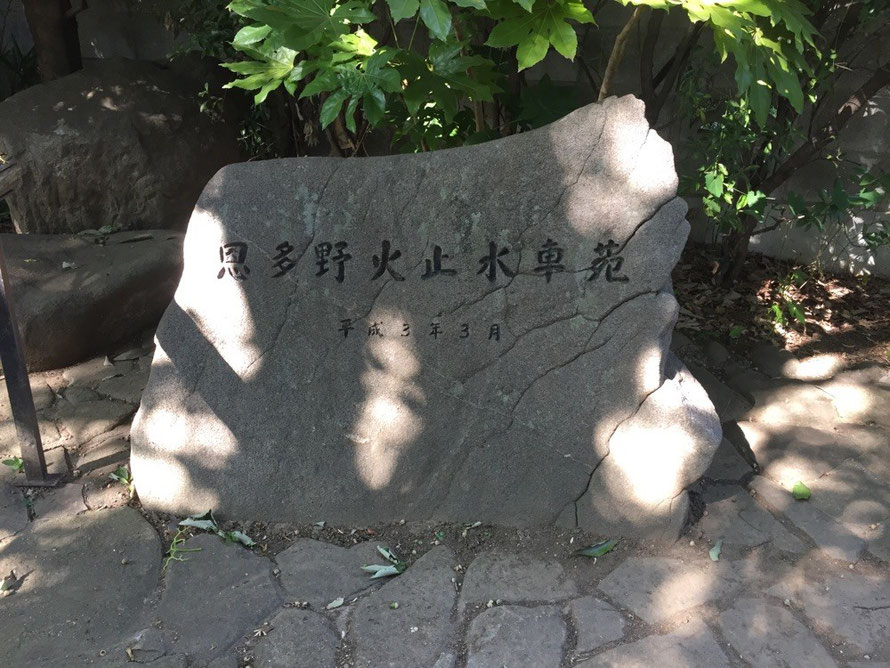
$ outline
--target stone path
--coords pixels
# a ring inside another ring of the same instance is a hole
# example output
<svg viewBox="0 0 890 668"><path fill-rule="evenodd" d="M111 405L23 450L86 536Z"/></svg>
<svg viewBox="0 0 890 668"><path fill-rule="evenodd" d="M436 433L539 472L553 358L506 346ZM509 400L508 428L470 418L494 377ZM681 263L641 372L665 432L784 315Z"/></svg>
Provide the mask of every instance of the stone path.
<svg viewBox="0 0 890 668"><path fill-rule="evenodd" d="M530 530L422 525L383 527L266 526L252 550L199 531L179 545L178 560L164 561L177 523L129 508L127 489L106 476L128 458L128 426L146 379L151 354L150 343L58 372L33 374L32 383L52 468L77 472L64 488L44 492L16 489L14 470L0 466L0 569L13 593L0 599L0 627L7 630L3 663L15 666L103 665L200 666L430 666L434 667L707 665L712 666L890 666L890 375L886 369L842 370L833 358L801 360L768 348L756 350L750 364L733 359L715 344L700 347L677 334L675 347L710 392L723 419L726 438L705 477L694 486L693 516L682 540L668 547L623 540L614 551L595 560L573 554L600 537L557 528ZM384 562L376 546L387 545L410 564L403 574L385 581L370 580L361 565ZM0 454L14 455L8 403L0 399ZM795 501L787 490L799 480L813 491L809 501ZM708 553L719 540L723 548L717 562Z"/></svg>

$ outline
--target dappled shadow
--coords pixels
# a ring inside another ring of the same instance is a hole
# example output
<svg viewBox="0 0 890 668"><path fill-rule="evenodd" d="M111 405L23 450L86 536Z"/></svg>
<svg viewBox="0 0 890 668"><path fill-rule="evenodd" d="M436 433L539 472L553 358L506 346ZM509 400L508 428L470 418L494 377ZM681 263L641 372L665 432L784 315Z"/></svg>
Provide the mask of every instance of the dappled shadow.
<svg viewBox="0 0 890 668"><path fill-rule="evenodd" d="M133 468L141 498L150 506L182 513L213 510L242 519L367 523L406 519L485 520L514 525L549 524L586 491L592 473L608 453L609 438L664 381L669 337L677 305L664 287L687 234L681 203L663 205L677 181L654 168L670 159L669 148L612 101L606 108L583 108L559 127L509 138L502 142L427 155L349 161L309 159L232 166L219 173L202 194L185 239L185 277L157 333L157 349L148 390L134 424ZM616 498L612 521L630 532L659 533L686 508L657 508L664 494L681 495L688 470L670 472L661 456L639 470L644 457L627 462L624 478L597 481L596 495ZM588 280L594 246L615 239L629 281ZM318 245L344 240L352 257L343 285L334 281L335 266L319 277ZM546 279L536 268L544 242L551 237L564 249L566 270ZM247 280L236 280L218 254L225 243L246 243ZM478 268L488 242L511 253L489 282ZM373 281L371 256L380 256L383 240L391 242L393 266L406 280L385 274ZM688 423L707 422L710 409L705 398L698 407L682 401L661 414L683 412ZM425 280L436 245L441 245L454 275ZM276 246L289 243L290 271L275 279ZM677 447L672 455L704 468L711 454ZM653 502L652 468L671 480ZM597 132L605 154L590 160ZM581 140L572 123L595 131Z"/></svg>

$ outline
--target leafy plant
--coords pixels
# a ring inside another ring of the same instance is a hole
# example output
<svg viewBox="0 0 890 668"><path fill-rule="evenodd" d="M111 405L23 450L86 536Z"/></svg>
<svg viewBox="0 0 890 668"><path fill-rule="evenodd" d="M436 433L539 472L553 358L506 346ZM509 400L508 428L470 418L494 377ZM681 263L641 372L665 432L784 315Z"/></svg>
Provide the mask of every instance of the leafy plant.
<svg viewBox="0 0 890 668"><path fill-rule="evenodd" d="M184 527L189 527L214 533L228 542L233 542L241 544L247 547L252 547L256 544L254 540L246 534L240 531L234 530L221 530L210 509L205 515L189 517L179 522L179 526Z"/></svg>
<svg viewBox="0 0 890 668"><path fill-rule="evenodd" d="M618 545L618 540L614 539L608 539L582 549L576 551L577 555L597 558L602 556L613 550Z"/></svg>
<svg viewBox="0 0 890 668"><path fill-rule="evenodd" d="M407 565L399 559L396 556L392 551L387 548L381 546L377 546L377 551L390 563L383 565L365 565L361 567L363 571L372 573L371 579L374 579L399 575L407 569Z"/></svg>
<svg viewBox="0 0 890 668"><path fill-rule="evenodd" d="M20 473L24 472L24 462L21 457L15 456L1 461L3 464L12 468L16 473Z"/></svg>
<svg viewBox="0 0 890 668"><path fill-rule="evenodd" d="M188 535L183 529L179 529L172 540L171 544L166 553L162 568L162 575L165 573L171 561L186 561L181 555L185 553L201 551L202 548L185 548L181 546L186 542Z"/></svg>
<svg viewBox="0 0 890 668"><path fill-rule="evenodd" d="M125 466L119 466L116 470L108 475L109 478L125 486L127 489L130 499L134 498L135 490L134 481L130 472Z"/></svg>

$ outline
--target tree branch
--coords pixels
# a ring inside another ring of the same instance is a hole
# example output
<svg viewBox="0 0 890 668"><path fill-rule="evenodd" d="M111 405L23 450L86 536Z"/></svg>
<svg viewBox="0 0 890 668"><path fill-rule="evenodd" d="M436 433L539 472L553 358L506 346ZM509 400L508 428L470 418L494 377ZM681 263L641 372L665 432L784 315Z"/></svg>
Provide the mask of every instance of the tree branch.
<svg viewBox="0 0 890 668"><path fill-rule="evenodd" d="M656 12L647 22L645 38L642 45L640 63L640 74L642 99L647 108L655 101L655 86L653 78L654 53L664 16L664 12Z"/></svg>
<svg viewBox="0 0 890 668"><path fill-rule="evenodd" d="M611 89L613 81L623 57L626 44L635 26L644 15L649 13L650 8L645 6L638 6L634 11L632 15L616 38L609 59L603 78L603 82L600 88L597 102L601 102L611 94Z"/></svg>
<svg viewBox="0 0 890 668"><path fill-rule="evenodd" d="M840 132L854 115L879 91L890 83L890 63L886 63L875 71L870 78L839 107L830 121L817 131L812 138L797 149L768 177L760 184L760 188L764 193L769 194L786 181L798 169L815 159L825 147L835 140Z"/></svg>

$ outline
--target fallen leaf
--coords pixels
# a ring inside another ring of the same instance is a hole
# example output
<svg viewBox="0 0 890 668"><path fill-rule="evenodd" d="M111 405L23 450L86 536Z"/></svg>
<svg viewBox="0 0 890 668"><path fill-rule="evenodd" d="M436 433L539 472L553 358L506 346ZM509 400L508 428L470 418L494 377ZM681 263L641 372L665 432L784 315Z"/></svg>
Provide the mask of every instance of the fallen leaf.
<svg viewBox="0 0 890 668"><path fill-rule="evenodd" d="M331 601L328 605L327 603L326 609L331 610L338 608L342 606L344 602L344 597L339 597Z"/></svg>
<svg viewBox="0 0 890 668"><path fill-rule="evenodd" d="M723 539L718 539L714 545L709 551L709 556L711 560L717 562L719 559L722 551Z"/></svg>
<svg viewBox="0 0 890 668"><path fill-rule="evenodd" d="M811 495L811 491L803 482L799 481L792 487L792 493L793 497L797 500L808 500Z"/></svg>
<svg viewBox="0 0 890 668"><path fill-rule="evenodd" d="M618 544L618 540L614 539L608 539L593 545L577 550L575 554L580 556L595 557L600 557L611 551Z"/></svg>

